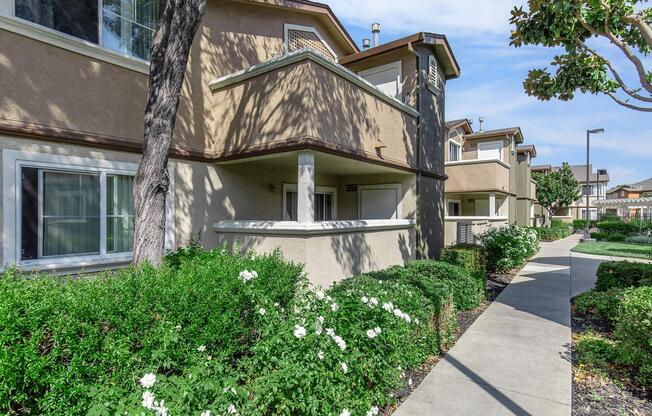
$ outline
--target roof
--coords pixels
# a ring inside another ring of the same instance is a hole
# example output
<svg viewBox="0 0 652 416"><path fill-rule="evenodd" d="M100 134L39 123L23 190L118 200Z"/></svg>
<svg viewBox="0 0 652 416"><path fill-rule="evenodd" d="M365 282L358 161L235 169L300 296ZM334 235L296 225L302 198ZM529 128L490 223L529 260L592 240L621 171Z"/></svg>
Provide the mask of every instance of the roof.
<svg viewBox="0 0 652 416"><path fill-rule="evenodd" d="M473 132L472 126L469 120L469 119L464 118L466 119L461 119L453 120L445 122L445 127L447 130L451 130L464 125L466 133L468 134Z"/></svg>
<svg viewBox="0 0 652 416"><path fill-rule="evenodd" d="M481 131L469 134L466 137L466 139L475 139L491 137L513 135L517 137L517 143L522 143L524 139L520 127L511 127L509 128Z"/></svg>
<svg viewBox="0 0 652 416"><path fill-rule="evenodd" d="M651 178L629 185L620 185L612 188L606 193L612 193L617 191L621 189L625 189L629 191L644 192L648 191L652 191L652 178Z"/></svg>
<svg viewBox="0 0 652 416"><path fill-rule="evenodd" d="M238 1L247 1L266 4L273 7L297 9L314 14L320 14L326 17L333 25L337 30L345 43L349 46L349 50L353 53L359 52L359 48L347 30L331 9L329 5L323 3L306 0L235 0Z"/></svg>
<svg viewBox="0 0 652 416"><path fill-rule="evenodd" d="M405 47L411 44L418 44L420 43L433 46L438 53L437 58L444 70L447 79L458 78L461 74L460 67L447 40L446 36L427 32L419 32L412 35L402 38L341 58L338 62L343 65L349 65L354 63L371 57L376 56Z"/></svg>
<svg viewBox="0 0 652 416"><path fill-rule="evenodd" d="M552 171L552 166L550 165L537 165L531 167L531 171L536 172L547 172Z"/></svg>
<svg viewBox="0 0 652 416"><path fill-rule="evenodd" d="M536 152L536 147L533 145L521 145L516 148L517 153L530 153L531 157L536 157L537 153Z"/></svg>
<svg viewBox="0 0 652 416"><path fill-rule="evenodd" d="M570 165L570 167L576 180L585 183L586 181L586 173L587 169L586 165ZM593 170L593 166L591 163L589 166L589 182L595 182L598 180L597 173ZM600 175L600 182L607 182L610 180L608 172L607 175ZM559 169L558 167L554 169Z"/></svg>

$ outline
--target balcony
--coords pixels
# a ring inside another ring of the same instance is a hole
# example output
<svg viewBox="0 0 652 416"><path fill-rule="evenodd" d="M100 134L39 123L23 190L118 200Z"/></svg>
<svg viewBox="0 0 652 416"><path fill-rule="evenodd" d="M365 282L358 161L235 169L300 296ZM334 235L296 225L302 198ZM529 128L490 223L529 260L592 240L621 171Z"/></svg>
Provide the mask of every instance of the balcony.
<svg viewBox="0 0 652 416"><path fill-rule="evenodd" d="M487 160L466 160L446 163L446 173L449 178L446 182L446 193L452 193L488 192L510 193L510 182L509 178L510 166L505 162L495 159Z"/></svg>
<svg viewBox="0 0 652 416"><path fill-rule="evenodd" d="M217 158L221 160L231 160L259 154L305 148L348 155L396 167L411 168L415 166L415 149L418 113L411 107L385 94L356 74L310 50L306 49L280 57L237 73L212 81L209 85L213 93L214 118L212 122L215 127L211 145Z"/></svg>

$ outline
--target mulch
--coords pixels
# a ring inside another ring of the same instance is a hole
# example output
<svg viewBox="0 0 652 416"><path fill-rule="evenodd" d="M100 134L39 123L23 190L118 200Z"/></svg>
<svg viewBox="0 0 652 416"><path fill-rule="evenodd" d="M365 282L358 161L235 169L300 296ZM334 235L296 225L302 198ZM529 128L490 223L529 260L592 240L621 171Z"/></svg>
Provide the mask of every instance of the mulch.
<svg viewBox="0 0 652 416"><path fill-rule="evenodd" d="M474 322L491 304L513 279L518 274L518 270L502 274L490 274L487 279L487 293L486 300L481 305L474 309L465 311L458 312L457 317L458 325L452 345L463 335ZM396 403L381 411L381 416L390 416L401 405L420 384L442 358L446 351L442 351L441 355L437 356L431 357L422 366L417 369L406 372L405 377L408 382L405 387L392 393L392 396L396 399Z"/></svg>

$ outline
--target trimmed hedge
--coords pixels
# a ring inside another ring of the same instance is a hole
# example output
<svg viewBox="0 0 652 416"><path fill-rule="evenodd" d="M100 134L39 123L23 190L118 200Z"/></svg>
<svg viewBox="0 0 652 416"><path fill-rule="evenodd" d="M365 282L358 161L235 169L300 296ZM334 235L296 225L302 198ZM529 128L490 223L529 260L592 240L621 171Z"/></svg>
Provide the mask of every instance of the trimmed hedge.
<svg viewBox="0 0 652 416"><path fill-rule="evenodd" d="M538 228L536 229L539 236L540 240L545 241L554 241L565 238L571 235L571 231L569 226L565 225L563 226L556 226L549 228Z"/></svg>
<svg viewBox="0 0 652 416"><path fill-rule="evenodd" d="M424 278L443 281L452 288L456 308L460 310L465 310L472 309L480 305L485 298L486 282L484 275L473 275L461 267L446 263L429 260L417 260L408 262L405 268L407 272L419 277L419 279Z"/></svg>
<svg viewBox="0 0 652 416"><path fill-rule="evenodd" d="M617 262L604 262L600 264L597 272L596 289L599 291L605 291L614 288L624 288L645 285L652 285L652 264L639 263L623 261Z"/></svg>
<svg viewBox="0 0 652 416"><path fill-rule="evenodd" d="M537 252L539 244L539 235L536 228L528 227L523 227L515 225L509 225L499 228L494 228L489 230L480 236L481 245L485 248L487 269L494 271L507 271L520 267Z"/></svg>
<svg viewBox="0 0 652 416"><path fill-rule="evenodd" d="M484 249L481 245L465 244L460 244L451 247L447 247L442 250L441 257L441 261L462 267L471 273L485 274L485 254Z"/></svg>
<svg viewBox="0 0 652 416"><path fill-rule="evenodd" d="M638 381L643 384L652 386L652 287L642 287L625 290L620 302L614 334L615 338L620 341L620 360L636 369Z"/></svg>
<svg viewBox="0 0 652 416"><path fill-rule="evenodd" d="M633 234L638 233L639 227L634 223L604 221L597 224L599 231L608 234L621 234L627 236Z"/></svg>
<svg viewBox="0 0 652 416"><path fill-rule="evenodd" d="M575 219L574 221L573 219L572 225L575 230L585 230L589 222L588 220L580 219Z"/></svg>

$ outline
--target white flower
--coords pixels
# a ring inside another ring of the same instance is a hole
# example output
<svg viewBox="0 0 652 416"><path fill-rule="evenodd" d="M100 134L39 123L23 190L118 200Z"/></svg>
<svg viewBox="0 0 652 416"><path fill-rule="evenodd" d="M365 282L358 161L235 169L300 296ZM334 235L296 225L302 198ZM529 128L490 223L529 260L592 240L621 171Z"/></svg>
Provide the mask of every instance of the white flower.
<svg viewBox="0 0 652 416"><path fill-rule="evenodd" d="M333 328L327 328L326 331L327 335L331 337L334 337L335 336L335 332Z"/></svg>
<svg viewBox="0 0 652 416"><path fill-rule="evenodd" d="M348 365L344 362L340 362L340 365L344 374L347 374L348 372Z"/></svg>
<svg viewBox="0 0 652 416"><path fill-rule="evenodd" d="M415 318L415 322L418 326L420 323L420 322L418 318Z"/></svg>
<svg viewBox="0 0 652 416"><path fill-rule="evenodd" d="M179 324L178 323L175 327L176 330L178 331L182 329L181 325Z"/></svg>
<svg viewBox="0 0 652 416"><path fill-rule="evenodd" d="M323 324L325 320L326 319L322 316L319 316L318 319L321 324Z"/></svg>
<svg viewBox="0 0 652 416"><path fill-rule="evenodd" d="M379 304L379 302L377 298L372 297L370 300L370 305L374 305L374 306Z"/></svg>
<svg viewBox="0 0 652 416"><path fill-rule="evenodd" d="M274 305L275 307L279 307L281 305L277 302L275 302Z"/></svg>
<svg viewBox="0 0 652 416"><path fill-rule="evenodd" d="M413 383L412 379L410 378L408 381L408 386L409 386L411 387Z"/></svg>
<svg viewBox="0 0 652 416"><path fill-rule="evenodd" d="M247 282L259 276L256 271L253 271L245 270L239 273L240 278L243 282Z"/></svg>
<svg viewBox="0 0 652 416"><path fill-rule="evenodd" d="M343 351L346 349L346 342L339 336L334 336L333 339L340 349Z"/></svg>
<svg viewBox="0 0 652 416"><path fill-rule="evenodd" d="M391 303L384 303L382 307L382 308L388 312L393 312L394 308L394 305Z"/></svg>
<svg viewBox="0 0 652 416"><path fill-rule="evenodd" d="M402 318L403 314L403 312L399 309L398 308L393 311L393 312L395 316Z"/></svg>
<svg viewBox="0 0 652 416"><path fill-rule="evenodd" d="M372 406L370 410L367 412L365 416L375 416L379 414L379 408L376 406Z"/></svg>
<svg viewBox="0 0 652 416"><path fill-rule="evenodd" d="M236 408L235 405L231 404L230 404L227 410L227 413L232 414L236 414L238 413Z"/></svg>
<svg viewBox="0 0 652 416"><path fill-rule="evenodd" d="M236 389L233 387L226 387L223 389L223 393L227 394L228 393L232 393L230 394L236 395L237 393Z"/></svg>
<svg viewBox="0 0 652 416"><path fill-rule="evenodd" d="M372 339L376 337L377 336L376 332L372 329L370 329L366 331L366 334L369 339Z"/></svg>
<svg viewBox="0 0 652 416"><path fill-rule="evenodd" d="M365 296L364 295L361 299L361 301L365 304L367 304L369 302L369 298L368 298Z"/></svg>
<svg viewBox="0 0 652 416"><path fill-rule="evenodd" d="M351 416L351 414L348 409L344 409L340 414L340 416Z"/></svg>
<svg viewBox="0 0 652 416"><path fill-rule="evenodd" d="M374 327L374 333L375 331L376 335L380 335L381 333L382 332L380 327L376 327L375 329Z"/></svg>
<svg viewBox="0 0 652 416"><path fill-rule="evenodd" d="M210 410L209 410L202 412L200 416L211 416L211 414Z"/></svg>
<svg viewBox="0 0 652 416"><path fill-rule="evenodd" d="M200 345L197 349L198 352L205 352L206 350L206 346L204 345Z"/></svg>
<svg viewBox="0 0 652 416"><path fill-rule="evenodd" d="M321 335L323 331L323 326L324 318L320 316L316 324L315 331L316 335Z"/></svg>
<svg viewBox="0 0 652 416"><path fill-rule="evenodd" d="M147 390L147 391L143 392L142 397L142 401L141 406L151 411L154 407L155 396L152 392Z"/></svg>
<svg viewBox="0 0 652 416"><path fill-rule="evenodd" d="M145 375L140 379L140 383L143 388L150 388L155 384L156 380L156 376L152 373L149 373Z"/></svg>
<svg viewBox="0 0 652 416"><path fill-rule="evenodd" d="M331 303L331 308L333 312L337 312L339 309L339 305L338 307L337 303L333 303L332 305Z"/></svg>
<svg viewBox="0 0 652 416"><path fill-rule="evenodd" d="M322 290L317 290L315 293L316 298L319 300L324 300L326 295L325 294Z"/></svg>
<svg viewBox="0 0 652 416"><path fill-rule="evenodd" d="M324 355L323 351L319 351L317 354L317 355L320 360L323 360L324 359Z"/></svg>
<svg viewBox="0 0 652 416"><path fill-rule="evenodd" d="M168 409L163 405L164 403L163 399L155 410L156 412L156 416L168 416Z"/></svg>
<svg viewBox="0 0 652 416"><path fill-rule="evenodd" d="M295 325L294 336L300 339L301 338L303 338L306 334L306 329L303 327L299 325Z"/></svg>
<svg viewBox="0 0 652 416"><path fill-rule="evenodd" d="M264 316L266 312L267 311L263 308L260 308L258 312L261 316Z"/></svg>
<svg viewBox="0 0 652 416"><path fill-rule="evenodd" d="M331 302L333 299L331 296L327 295L326 296L325 300L328 302Z"/></svg>

